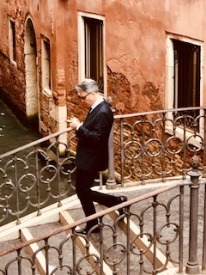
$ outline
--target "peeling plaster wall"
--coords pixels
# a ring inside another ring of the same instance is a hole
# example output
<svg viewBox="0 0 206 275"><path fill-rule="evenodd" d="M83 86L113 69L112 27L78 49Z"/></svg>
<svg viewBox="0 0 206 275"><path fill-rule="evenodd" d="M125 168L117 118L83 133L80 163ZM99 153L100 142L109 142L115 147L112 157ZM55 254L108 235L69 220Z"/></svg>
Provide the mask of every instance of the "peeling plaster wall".
<svg viewBox="0 0 206 275"><path fill-rule="evenodd" d="M166 58L166 37L167 33L173 33L187 37L191 37L198 40L205 40L204 26L205 26L204 12L206 2L185 0L178 1L174 0L153 1L138 1L107 1L106 16L106 39L107 43L106 52L106 63L108 70L108 90L112 97L114 106L118 113L125 113L163 109L165 108L165 92Z"/></svg>
<svg viewBox="0 0 206 275"><path fill-rule="evenodd" d="M54 115L56 110L65 106L68 117L74 114L83 118L86 112L86 108L78 99L73 90L78 80L78 32L77 17L78 11L87 12L105 17L105 63L107 75L107 93L112 101L112 107L116 110L116 114L130 113L161 109L165 109L166 61L166 40L167 34L174 34L204 42L206 37L205 32L206 21L204 14L206 7L206 0L121 0L70 0L37 0L33 1L27 0L0 0L0 85L6 91L6 95L21 112L25 112L25 73L23 47L24 39L24 29L26 18L30 17L34 25L37 45L37 66L39 94L39 115L43 134L45 135L67 125L60 126L58 119ZM42 35L50 40L51 46L52 90L52 96L50 97L43 93L41 85L41 39ZM7 16L13 17L17 24L17 66L12 65L8 57L8 29ZM203 63L202 89L205 89L206 82L204 77L205 67ZM61 118L61 113L56 115Z"/></svg>

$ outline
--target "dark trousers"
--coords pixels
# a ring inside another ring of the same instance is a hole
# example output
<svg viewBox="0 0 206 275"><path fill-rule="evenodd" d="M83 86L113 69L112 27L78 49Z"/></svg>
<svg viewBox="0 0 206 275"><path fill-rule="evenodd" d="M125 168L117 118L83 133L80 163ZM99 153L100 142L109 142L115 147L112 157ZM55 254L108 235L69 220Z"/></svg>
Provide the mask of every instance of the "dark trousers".
<svg viewBox="0 0 206 275"><path fill-rule="evenodd" d="M77 168L76 173L76 192L79 199L82 205L83 210L85 214L85 216L89 216L95 213L96 213L94 202L104 205L108 207L111 207L115 205L119 202L117 197L99 192L97 191L93 191L91 188L93 185L96 174L96 172L90 171L85 171ZM89 228L90 227L96 224L98 220L93 220L88 223Z"/></svg>

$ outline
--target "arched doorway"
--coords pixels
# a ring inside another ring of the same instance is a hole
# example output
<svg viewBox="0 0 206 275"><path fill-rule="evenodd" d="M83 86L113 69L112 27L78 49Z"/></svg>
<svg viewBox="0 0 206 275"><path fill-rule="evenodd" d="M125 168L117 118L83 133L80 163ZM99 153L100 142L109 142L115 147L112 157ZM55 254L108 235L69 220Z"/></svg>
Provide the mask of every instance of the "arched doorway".
<svg viewBox="0 0 206 275"><path fill-rule="evenodd" d="M26 114L29 121L29 124L33 127L38 128L39 126L38 109L38 90L37 67L36 62L37 54L36 41L34 28L32 20L29 17L26 22L25 29L24 51L25 64L25 68L26 90L25 98L26 104Z"/></svg>

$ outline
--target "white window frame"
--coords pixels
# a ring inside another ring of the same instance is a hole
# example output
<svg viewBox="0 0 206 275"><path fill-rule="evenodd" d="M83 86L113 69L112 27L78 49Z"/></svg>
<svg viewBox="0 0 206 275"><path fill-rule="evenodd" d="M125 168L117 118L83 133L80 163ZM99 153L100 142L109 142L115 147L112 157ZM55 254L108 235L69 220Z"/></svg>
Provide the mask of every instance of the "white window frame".
<svg viewBox="0 0 206 275"><path fill-rule="evenodd" d="M41 80L43 92L48 96L52 96L52 87L51 89L52 84L51 67L51 49L50 40L44 37L42 37L41 40L41 68L42 72L41 77L42 80ZM50 51L50 56L48 56L48 53L45 46L45 43L49 43ZM49 83L50 81L50 85L49 87Z"/></svg>
<svg viewBox="0 0 206 275"><path fill-rule="evenodd" d="M84 26L84 19L85 17L100 20L103 22L103 65L104 85L104 95L107 96L107 77L105 61L105 20L104 16L88 13L82 12L78 12L78 65L79 63L78 72L78 76L80 83L85 77L85 45Z"/></svg>
<svg viewBox="0 0 206 275"><path fill-rule="evenodd" d="M202 75L203 71L203 64L204 59L203 54L204 47L203 42L193 39L186 37L173 34L167 34L166 41L166 82L165 89L166 93L165 96L165 109L173 109L174 95L174 65L175 67L174 60L174 53L173 44L172 40L178 40L192 44L194 44L200 46L201 50L201 60L200 62L201 66L200 71L201 69L200 75L201 79L200 80L200 106L204 105L203 104L203 79ZM178 138L182 140L183 138L183 129L180 128L182 127L177 127L175 131L177 131L175 133ZM200 120L199 133L202 138L204 134L204 122L203 118ZM167 132L171 134L173 133L173 130L170 123L166 124L166 128ZM196 146L200 146L198 139L191 138L190 143L195 145ZM186 139L189 139L192 135L190 130L188 128L188 131L186 131ZM169 112L167 118L173 120L172 112ZM199 114L202 115L202 113Z"/></svg>
<svg viewBox="0 0 206 275"><path fill-rule="evenodd" d="M16 40L16 23L14 19L10 17L8 19L8 37L9 53L9 57L11 61L15 66L16 64L16 55L14 58L14 50L16 53L16 42L14 44L14 39ZM13 31L12 24L14 24L15 28L15 34Z"/></svg>

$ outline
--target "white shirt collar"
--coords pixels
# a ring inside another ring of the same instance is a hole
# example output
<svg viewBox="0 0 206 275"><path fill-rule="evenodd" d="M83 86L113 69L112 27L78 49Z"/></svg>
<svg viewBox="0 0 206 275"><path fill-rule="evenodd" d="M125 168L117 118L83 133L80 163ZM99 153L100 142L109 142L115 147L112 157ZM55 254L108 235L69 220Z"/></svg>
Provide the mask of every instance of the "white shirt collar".
<svg viewBox="0 0 206 275"><path fill-rule="evenodd" d="M102 102L105 100L102 98L97 99L94 103L93 103L91 107L91 111L90 112Z"/></svg>

